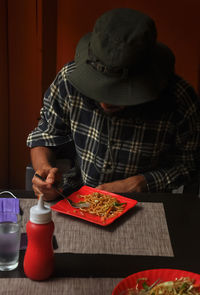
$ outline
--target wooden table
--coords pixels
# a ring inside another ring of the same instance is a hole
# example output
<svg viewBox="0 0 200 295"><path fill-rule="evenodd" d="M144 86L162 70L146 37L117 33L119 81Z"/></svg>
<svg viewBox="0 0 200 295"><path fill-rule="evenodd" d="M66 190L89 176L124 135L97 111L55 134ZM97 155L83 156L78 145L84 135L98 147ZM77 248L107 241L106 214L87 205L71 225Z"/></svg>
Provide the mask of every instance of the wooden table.
<svg viewBox="0 0 200 295"><path fill-rule="evenodd" d="M199 237L200 221L200 200L196 195L186 194L166 194L162 193L152 194L136 194L127 196L137 200L139 204L143 204L144 208L143 213L145 217L146 204L160 204L164 207L165 216L169 234L169 238L173 252L173 255L135 255L123 254L123 248L121 254L111 253L84 253L77 251L74 253L66 251L64 252L55 252L55 271L53 277L49 280L45 282L37 282L31 281L24 276L23 266L24 250L20 250L20 263L16 270L8 272L0 272L0 294L43 294L47 294L94 295L104 295L111 294L114 287L121 279L133 273L147 269L158 268L169 268L180 269L200 273L200 241ZM33 192L21 191L11 191L22 199L33 198ZM115 228L124 226L122 218L116 221ZM79 223L83 230L87 226L87 222L79 220ZM98 227L91 225L92 232L99 231ZM136 208L134 213L136 218L138 213ZM27 293L22 293L22 288L25 288ZM73 222L70 218L75 218L68 216L68 221ZM154 220L154 215L152 212L152 220ZM151 218L149 218L149 223L151 223ZM108 230L105 234L109 234ZM139 234L137 233L139 239Z"/></svg>

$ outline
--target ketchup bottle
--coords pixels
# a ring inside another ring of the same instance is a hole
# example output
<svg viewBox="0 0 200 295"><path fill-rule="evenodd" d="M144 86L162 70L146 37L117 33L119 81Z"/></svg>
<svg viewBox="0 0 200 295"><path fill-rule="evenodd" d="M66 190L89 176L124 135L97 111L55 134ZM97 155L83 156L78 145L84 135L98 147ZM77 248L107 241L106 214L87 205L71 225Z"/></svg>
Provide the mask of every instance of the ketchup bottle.
<svg viewBox="0 0 200 295"><path fill-rule="evenodd" d="M27 248L25 253L24 262L24 271L26 276L31 279L41 281L49 278L54 270L54 255L53 250L52 239L54 228L54 224L51 218L51 209L45 206L43 202L43 196L41 195L36 206L31 207L30 212L30 219L27 224L26 227L28 242Z"/></svg>

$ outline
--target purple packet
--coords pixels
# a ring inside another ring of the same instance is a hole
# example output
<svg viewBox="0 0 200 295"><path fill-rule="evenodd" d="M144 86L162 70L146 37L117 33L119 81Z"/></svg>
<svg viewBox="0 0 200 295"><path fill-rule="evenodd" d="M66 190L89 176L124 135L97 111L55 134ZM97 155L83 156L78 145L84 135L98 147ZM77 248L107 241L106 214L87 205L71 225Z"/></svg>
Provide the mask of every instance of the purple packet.
<svg viewBox="0 0 200 295"><path fill-rule="evenodd" d="M4 222L8 221L15 222L17 221L17 214L21 213L20 212L19 199L15 198L0 198L0 222Z"/></svg>

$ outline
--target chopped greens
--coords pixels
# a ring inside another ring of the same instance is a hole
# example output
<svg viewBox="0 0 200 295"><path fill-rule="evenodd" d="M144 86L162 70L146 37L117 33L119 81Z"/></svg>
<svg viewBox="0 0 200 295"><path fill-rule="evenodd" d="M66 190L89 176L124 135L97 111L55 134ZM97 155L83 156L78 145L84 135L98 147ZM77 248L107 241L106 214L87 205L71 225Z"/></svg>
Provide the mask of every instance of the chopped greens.
<svg viewBox="0 0 200 295"><path fill-rule="evenodd" d="M148 281L147 278L137 279L137 284L135 289L131 288L120 294L121 295L200 295L200 285L195 284L193 280L187 277L183 277L179 279L175 279L174 281L160 282L162 281L158 280L151 285L148 285ZM141 284L142 288L138 288L140 280L141 282L142 280Z"/></svg>

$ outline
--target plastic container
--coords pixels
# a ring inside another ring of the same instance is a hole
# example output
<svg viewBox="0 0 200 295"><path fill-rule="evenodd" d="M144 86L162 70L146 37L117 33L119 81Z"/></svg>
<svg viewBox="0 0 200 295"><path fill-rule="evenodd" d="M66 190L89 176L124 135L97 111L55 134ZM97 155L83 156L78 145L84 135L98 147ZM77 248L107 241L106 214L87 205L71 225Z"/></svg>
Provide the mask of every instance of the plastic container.
<svg viewBox="0 0 200 295"><path fill-rule="evenodd" d="M30 219L27 224L26 227L28 242L27 248L25 253L24 262L24 271L26 276L30 279L40 281L48 279L52 275L54 268L54 256L52 240L54 228L54 224L51 218L51 209L44 206L43 199L42 195L39 197L38 204L30 209Z"/></svg>

